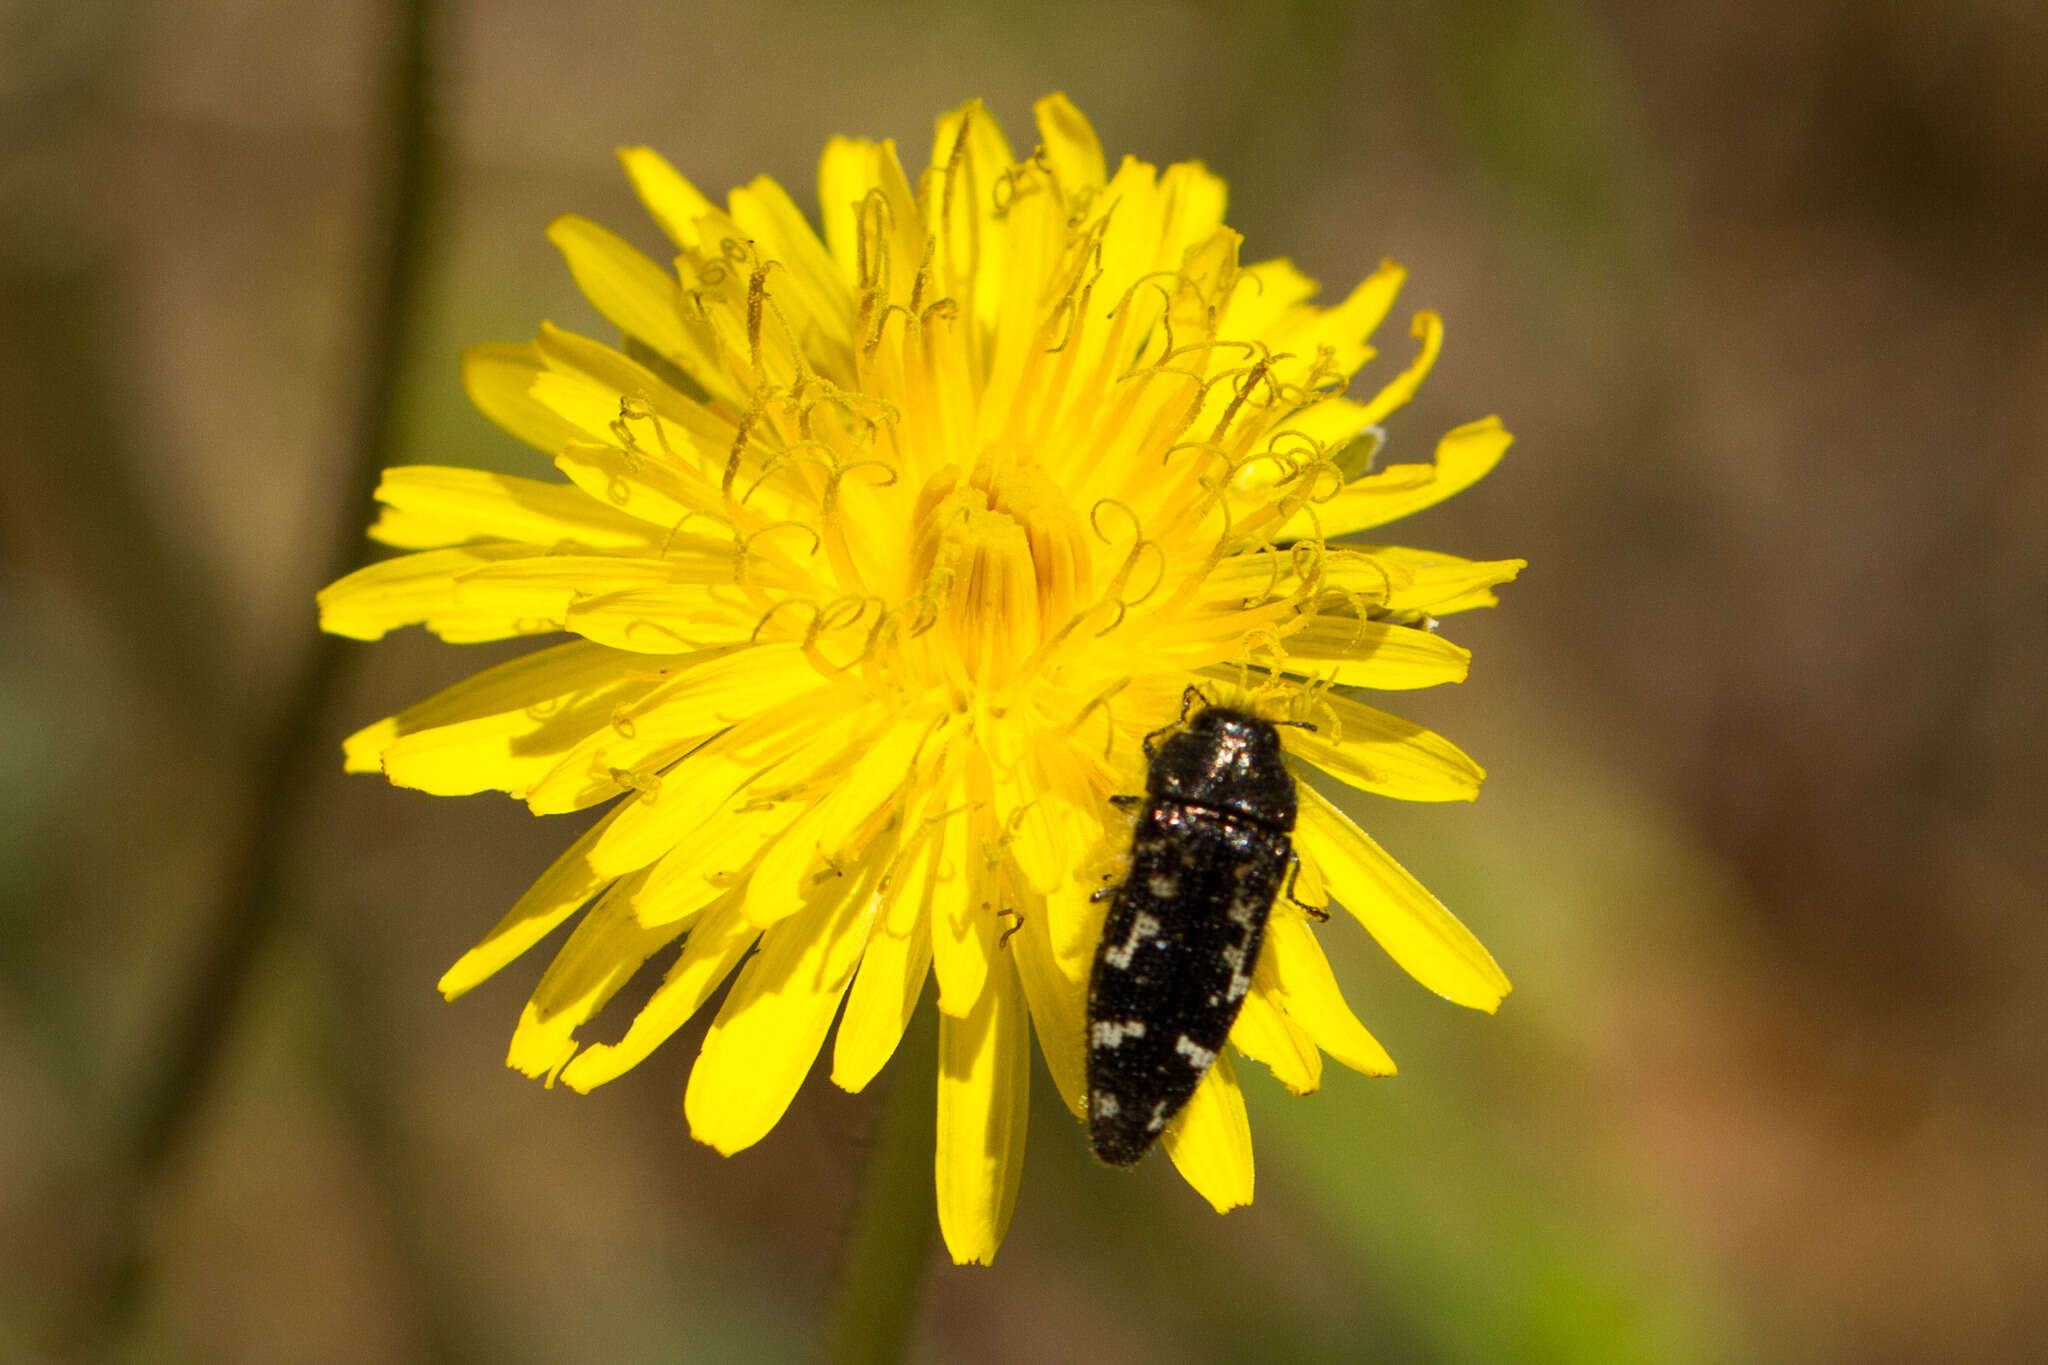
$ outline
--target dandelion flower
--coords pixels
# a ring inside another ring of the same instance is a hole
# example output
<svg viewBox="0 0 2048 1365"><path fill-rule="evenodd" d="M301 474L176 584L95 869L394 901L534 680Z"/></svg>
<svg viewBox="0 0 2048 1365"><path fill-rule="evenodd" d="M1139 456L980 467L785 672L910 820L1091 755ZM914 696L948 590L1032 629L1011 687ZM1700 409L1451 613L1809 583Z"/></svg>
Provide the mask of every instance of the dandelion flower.
<svg viewBox="0 0 2048 1365"><path fill-rule="evenodd" d="M1039 146L1020 159L978 101L939 119L930 167L912 182L891 142L833 139L819 168L822 237L775 181L757 178L716 205L651 149L622 151L625 174L676 252L671 270L585 218L561 217L548 230L581 290L621 335L614 345L544 324L532 342L472 348L463 381L482 412L553 458L566 483L426 465L386 471L373 537L406 553L351 574L319 595L324 629L364 640L415 623L454 643L567 634L349 737L345 766L434 794L505 791L542 815L611 805L439 984L454 999L575 919L519 1019L507 1060L523 1073L588 1092L641 1062L732 980L688 1079L684 1110L693 1135L728 1155L761 1140L783 1115L829 1036L833 1082L858 1092L885 1066L932 975L941 1025L935 1166L940 1228L956 1262L989 1262L1009 1222L1021 1173L1031 1037L1069 1109L1082 1113L1085 986L1127 820L1108 798L1144 789L1141 737L1174 719L1188 686L1318 728L1285 730L1288 761L1383 797L1470 800L1483 771L1454 744L1352 697L1463 680L1469 653L1433 632L1438 616L1487 604L1522 565L1335 540L1444 500L1487 473L1511 439L1493 417L1449 431L1429 462L1373 467L1384 420L1409 399L1439 353L1440 319L1416 314L1414 359L1351 395L1404 273L1385 263L1333 307L1285 259L1241 264L1221 181L1199 164L1107 166L1093 129L1063 96L1036 105ZM1305 898L1328 894L1425 987L1491 1011L1509 984L1476 938L1333 804L1304 783L1295 841ZM1394 1064L1343 1001L1304 908L1281 899L1230 1042L1298 1093L1318 1087L1322 1053L1375 1076ZM1250 1200L1253 1164L1242 1094L1224 1055L1163 1138L1170 1159L1219 1211ZM661 982L615 1042L582 1042L578 1033L652 959Z"/></svg>

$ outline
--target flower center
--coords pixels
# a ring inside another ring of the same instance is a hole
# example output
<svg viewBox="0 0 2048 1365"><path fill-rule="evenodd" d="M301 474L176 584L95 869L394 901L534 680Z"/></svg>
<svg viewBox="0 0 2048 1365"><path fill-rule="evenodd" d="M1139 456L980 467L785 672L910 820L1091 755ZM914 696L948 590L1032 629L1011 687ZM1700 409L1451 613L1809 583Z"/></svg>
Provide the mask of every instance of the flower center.
<svg viewBox="0 0 2048 1365"><path fill-rule="evenodd" d="M968 474L952 464L936 473L919 493L908 595L917 605L906 651L934 681L942 677L962 687L984 690L1004 687L1045 641L1087 604L1092 581L1090 548L1082 525L1063 492L1039 466L985 458Z"/></svg>

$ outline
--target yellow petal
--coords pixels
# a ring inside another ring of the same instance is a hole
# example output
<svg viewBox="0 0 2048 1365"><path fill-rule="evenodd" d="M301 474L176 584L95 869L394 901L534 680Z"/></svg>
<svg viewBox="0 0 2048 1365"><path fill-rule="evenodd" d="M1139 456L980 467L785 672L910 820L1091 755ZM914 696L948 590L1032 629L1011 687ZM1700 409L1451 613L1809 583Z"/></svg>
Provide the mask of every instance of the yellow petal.
<svg viewBox="0 0 2048 1365"><path fill-rule="evenodd" d="M591 869L587 856L617 812L609 813L583 834L535 881L491 931L442 975L438 990L451 1002L482 982L541 940L613 879Z"/></svg>
<svg viewBox="0 0 2048 1365"><path fill-rule="evenodd" d="M1318 697L1326 728L1313 734L1290 728L1282 738L1288 751L1356 788L1405 800L1431 802L1475 799L1485 771L1453 743L1419 726L1331 692Z"/></svg>
<svg viewBox="0 0 2048 1365"><path fill-rule="evenodd" d="M698 243L697 219L714 210L711 202L655 150L644 146L619 148L617 156L644 207L666 235L679 247L692 247Z"/></svg>
<svg viewBox="0 0 2048 1365"><path fill-rule="evenodd" d="M766 258L780 261L794 286L793 297L778 295L778 303L791 310L788 320L800 332L816 329L816 340L842 351L850 345L853 319L853 298L826 248L787 192L774 180L763 176L727 195L731 219L757 244Z"/></svg>
<svg viewBox="0 0 2048 1365"><path fill-rule="evenodd" d="M1437 446L1434 466L1396 465L1354 481L1315 509L1322 535L1332 537L1376 526L1422 510L1465 489L1489 472L1499 461L1513 439L1495 416L1453 429L1442 438ZM1296 528L1306 524L1305 517L1293 524ZM1418 481L1418 475L1427 472L1427 481Z"/></svg>
<svg viewBox="0 0 2048 1365"><path fill-rule="evenodd" d="M1327 549L1318 556L1303 550L1279 551L1271 550L1228 556L1204 577L1196 601L1235 609L1249 602L1262 602L1296 593L1307 587L1355 598L1369 608L1382 603L1398 586L1407 582L1410 571L1404 564L1376 559L1347 547Z"/></svg>
<svg viewBox="0 0 2048 1365"><path fill-rule="evenodd" d="M874 185L873 171L874 147L866 141L837 136L830 139L819 163L818 198L824 237L841 280L849 287L857 285L859 254L857 226L859 207Z"/></svg>
<svg viewBox="0 0 2048 1365"><path fill-rule="evenodd" d="M1027 1018L1016 979L1007 969L992 974L973 1010L963 1019L942 1014L935 1173L940 1229L955 1264L990 1264L1011 1220L1023 1164L1029 1080Z"/></svg>
<svg viewBox="0 0 2048 1365"><path fill-rule="evenodd" d="M576 696L617 683L627 660L642 661L648 657L624 654L579 641L518 656L453 685L402 712L350 735L343 743L346 772L379 772L381 755L391 743L402 736L443 725L510 712L531 713L537 718L552 714Z"/></svg>
<svg viewBox="0 0 2048 1365"><path fill-rule="evenodd" d="M386 468L376 494L385 507L370 534L383 543L406 549L440 548L475 539L495 539L547 545L568 544L597 550L659 550L659 537L646 524L618 514L569 484L544 482L481 470L432 466Z"/></svg>
<svg viewBox="0 0 2048 1365"><path fill-rule="evenodd" d="M1126 155L1098 198L1099 205L1113 206L1115 231L1105 233L1101 242L1100 276L1096 296L1108 303L1115 304L1141 278L1156 269L1171 269L1179 266L1177 249L1171 262L1166 260L1169 208L1159 188L1157 167ZM1091 328L1083 336L1092 336L1099 345L1108 334ZM1194 240L1204 240L1210 233L1204 232Z"/></svg>
<svg viewBox="0 0 2048 1365"><path fill-rule="evenodd" d="M1016 162L996 119L978 98L938 119L932 161L935 182L927 204L927 221L936 246L937 278L944 292L958 301L978 326L967 334L968 346L978 349L981 337L1000 325L1001 286L1006 274L1009 239L998 216L997 183Z"/></svg>
<svg viewBox="0 0 2048 1365"><path fill-rule="evenodd" d="M456 581L459 574L492 563L544 553L543 547L503 543L464 546L405 555L368 565L321 590L317 597L322 630L355 639L374 640L399 627L428 622L457 610Z"/></svg>
<svg viewBox="0 0 2048 1365"><path fill-rule="evenodd" d="M531 343L547 368L531 380L531 396L596 441L630 447L659 469L701 471L701 459L711 459L719 470L737 430L732 423L616 348L544 322ZM730 379L721 372L704 379L692 370L689 375L725 401L731 401ZM646 406L641 410L622 415L621 400L629 397ZM684 356L688 366L698 365L698 357Z"/></svg>
<svg viewBox="0 0 2048 1365"><path fill-rule="evenodd" d="M1417 570L1414 566L1397 558L1375 554L1365 547L1346 546L1340 549L1327 550L1317 563L1315 572L1323 590L1360 598L1368 603L1384 606L1397 597L1410 585Z"/></svg>
<svg viewBox="0 0 2048 1365"><path fill-rule="evenodd" d="M446 643L457 644L477 643L559 633L563 628L562 622L545 618L514 617L457 603L426 614L419 624Z"/></svg>
<svg viewBox="0 0 2048 1365"><path fill-rule="evenodd" d="M682 952L622 1038L616 1044L589 1044L560 1072L562 1082L582 1094L617 1077L644 1060L702 1007L760 935L738 911L737 896L730 896L691 925ZM643 918L635 905L636 918Z"/></svg>
<svg viewBox="0 0 2048 1365"><path fill-rule="evenodd" d="M857 963L864 936L856 931L873 884L873 877L815 888L802 910L762 935L760 951L743 967L709 1032L686 1087L685 1110L693 1136L728 1156L759 1141L783 1116L815 1060Z"/></svg>
<svg viewBox="0 0 2048 1365"><path fill-rule="evenodd" d="M986 810L956 798L956 809L945 818L938 835L937 856L931 865L926 886L925 912L931 922L940 1011L955 1018L966 1016L980 996L990 972L997 936L997 904L985 850L993 845L995 834ZM964 783L954 789L964 797Z"/></svg>
<svg viewBox="0 0 2048 1365"><path fill-rule="evenodd" d="M658 757L676 745L709 737L772 705L819 686L820 678L794 645L770 644L679 657L653 670L634 668L642 677L651 671L657 681L636 697L615 706L526 793L529 806L538 815L582 809L644 784L637 780L658 767Z"/></svg>
<svg viewBox="0 0 2048 1365"><path fill-rule="evenodd" d="M842 171L849 184L858 183L861 202L864 206L855 218L854 262L858 263L864 237L869 269L880 272L867 284L878 291L878 302L909 304L919 273L916 265L922 258L926 237L916 195L912 190L892 139L875 142L860 140L839 145L848 149Z"/></svg>
<svg viewBox="0 0 2048 1365"><path fill-rule="evenodd" d="M763 929L777 924L802 908L811 889L825 802L817 801L802 805L799 814L766 851L761 863L747 879L743 892L743 912L750 921ZM837 874L827 867L818 874L830 880L838 880Z"/></svg>
<svg viewBox="0 0 2048 1365"><path fill-rule="evenodd" d="M1096 656L1089 661L1107 670L1121 666L1111 661L1141 649L1139 656L1171 668L1194 668L1216 661L1241 658L1260 632L1276 632L1297 615L1292 603L1276 602L1264 605L1203 614L1159 612L1130 623L1121 630L1094 643Z"/></svg>
<svg viewBox="0 0 2048 1365"><path fill-rule="evenodd" d="M903 791L919 785L919 760L940 722L913 712L902 712L887 727L862 736L848 747L852 762L819 802L821 816L815 853L833 864L863 856L863 847L877 821Z"/></svg>
<svg viewBox="0 0 2048 1365"><path fill-rule="evenodd" d="M1345 479L1356 477L1377 453L1383 433L1368 422L1366 406L1347 398L1331 397L1317 401L1288 417L1283 428L1282 449L1292 449L1299 443L1293 440L1294 432L1307 436L1333 460ZM1309 377L1307 367L1303 365L1298 379L1304 383Z"/></svg>
<svg viewBox="0 0 2048 1365"><path fill-rule="evenodd" d="M1106 163L1099 139L1091 124L1063 93L1055 93L1038 99L1033 107L1042 147L1070 201L1077 201L1083 192L1099 191L1107 181Z"/></svg>
<svg viewBox="0 0 2048 1365"><path fill-rule="evenodd" d="M659 655L787 637L790 630L778 631L748 590L732 586L688 585L611 592L577 601L567 611L562 625L589 640L625 651Z"/></svg>
<svg viewBox="0 0 2048 1365"><path fill-rule="evenodd" d="M1515 579L1528 562L1521 559L1476 561L1430 551L1386 546L1363 547L1376 561L1398 563L1407 570L1407 579L1388 594L1384 605L1392 611L1423 611L1438 616L1498 603L1492 588Z"/></svg>
<svg viewBox="0 0 2048 1365"><path fill-rule="evenodd" d="M712 530L717 526L711 510L716 505L717 491L687 470L653 464L613 446L587 442L572 442L556 455L555 465L589 496L625 514L676 535ZM536 385L549 392L546 381L561 377L547 376ZM737 578L737 572L729 570L728 578Z"/></svg>
<svg viewBox="0 0 2048 1365"><path fill-rule="evenodd" d="M1182 1110L1169 1122L1161 1144L1183 1177L1219 1214L1253 1201L1254 1171L1250 1130L1243 1100L1227 1053L1218 1055L1210 1070Z"/></svg>
<svg viewBox="0 0 2048 1365"><path fill-rule="evenodd" d="M1412 689L1464 681L1470 665L1470 651L1425 630L1325 614L1284 639L1288 672L1327 679L1340 685L1389 690Z"/></svg>
<svg viewBox="0 0 2048 1365"><path fill-rule="evenodd" d="M1370 1076L1395 1075L1395 1062L1360 1022L1343 998L1313 930L1299 915L1275 913L1269 922L1266 950L1261 957L1261 971L1270 975L1272 990L1290 1020L1310 1034L1316 1045L1343 1064Z"/></svg>
<svg viewBox="0 0 2048 1365"><path fill-rule="evenodd" d="M930 165L932 171L942 177L952 170L965 176L955 187L955 214L972 212L982 222L995 218L997 202L992 192L997 179L1017 162L999 123L982 100L976 97L936 119ZM934 203L933 235L946 209L940 187L941 202Z"/></svg>
<svg viewBox="0 0 2048 1365"><path fill-rule="evenodd" d="M636 902L636 913L642 922L651 926L687 916L730 889L744 891L751 870L759 865L763 854L794 820L800 808L790 802L753 806L736 799L706 814L701 822L681 835L652 868L646 888Z"/></svg>
<svg viewBox="0 0 2048 1365"><path fill-rule="evenodd" d="M683 546L667 558L558 554L531 555L481 566L463 573L456 584L455 599L460 606L512 616L564 620L572 606L592 594L730 583L734 572L726 549Z"/></svg>
<svg viewBox="0 0 2048 1365"><path fill-rule="evenodd" d="M507 1064L528 1075L550 1082L575 1053L574 1030L592 1018L631 979L649 957L677 937L679 925L650 929L636 922L630 903L639 879L632 877L614 885L584 916L548 968L525 1007L508 1050Z"/></svg>
<svg viewBox="0 0 2048 1365"><path fill-rule="evenodd" d="M1022 924L1007 942L1029 1007L1041 1054L1063 1102L1077 1119L1083 1115L1085 1099L1085 1057L1083 1043L1086 1012L1088 962L1071 971L1063 969L1053 941L1055 919L1082 913L1087 901L1083 892L1069 888L1047 899L1021 893Z"/></svg>
<svg viewBox="0 0 2048 1365"><path fill-rule="evenodd" d="M1268 1066L1278 1080L1296 1095L1311 1093L1320 1086L1321 1058L1313 1038L1270 999L1268 993L1273 987L1270 968L1265 965L1267 954L1262 952L1252 991L1247 994L1229 1035L1229 1042L1247 1056Z"/></svg>
<svg viewBox="0 0 2048 1365"><path fill-rule="evenodd" d="M1158 201L1163 227L1157 258L1161 265L1179 266L1191 247L1210 241L1223 228L1228 199L1228 184L1198 161L1173 163L1160 175Z"/></svg>
<svg viewBox="0 0 2048 1365"><path fill-rule="evenodd" d="M734 800L741 789L805 745L822 754L836 754L845 742L848 717L831 715L823 706L826 693L796 698L771 708L691 753L666 772L654 788L622 804L606 839L592 851L593 865L617 875L645 866L675 847L685 833L747 802Z"/></svg>
<svg viewBox="0 0 2048 1365"><path fill-rule="evenodd" d="M1306 358L1313 358L1321 347L1330 347L1337 372L1348 376L1374 353L1365 341L1384 319L1405 280L1407 271L1391 261L1383 261L1379 268L1358 285L1340 304L1326 310L1304 305L1294 308L1263 335L1275 351L1287 351ZM1353 430L1377 420L1370 416L1362 416Z"/></svg>
<svg viewBox="0 0 2048 1365"><path fill-rule="evenodd" d="M1426 311L1416 314L1411 331L1422 343L1419 353L1409 367L1382 388L1377 395L1366 403L1358 418L1360 429L1382 421L1409 401L1433 366L1441 349L1443 330L1440 316Z"/></svg>
<svg viewBox="0 0 2048 1365"><path fill-rule="evenodd" d="M1485 947L1435 897L1321 794L1304 785L1295 838L1303 854L1317 863L1332 895L1359 920L1379 944L1405 971L1426 987L1455 1002L1492 1012L1512 987Z"/></svg>
<svg viewBox="0 0 2048 1365"><path fill-rule="evenodd" d="M567 697L555 708L521 708L419 730L392 740L381 752L382 769L392 784L438 795L466 795L494 789L521 798L592 731L606 727L615 711L637 699L654 685L654 680L613 670L612 677Z"/></svg>
<svg viewBox="0 0 2048 1365"><path fill-rule="evenodd" d="M1081 852L1068 837L1069 822L1058 808L1049 776L1038 766L1039 755L1033 754L1008 773L999 773L997 779L1004 844L1013 866L1034 890L1041 893L1052 892L1071 876ZM1027 731L1022 737L1027 745L1035 738Z"/></svg>
<svg viewBox="0 0 2048 1365"><path fill-rule="evenodd" d="M466 393L478 409L507 432L534 447L551 454L579 435L578 429L529 394L534 377L544 367L538 352L531 343L493 343L469 347L461 355L461 379Z"/></svg>
<svg viewBox="0 0 2048 1365"><path fill-rule="evenodd" d="M919 915L900 931L887 927L888 907L893 900L884 904L870 933L836 1034L832 1082L853 1093L863 1090L895 1052L919 1002L931 962L929 924ZM888 896L899 899L903 893L899 882L891 885Z"/></svg>
<svg viewBox="0 0 2048 1365"><path fill-rule="evenodd" d="M694 350L677 311L680 286L677 279L607 228L575 215L563 215L550 224L546 234L563 255L578 286L603 315L627 335L638 339L666 357L677 360Z"/></svg>
<svg viewBox="0 0 2048 1365"><path fill-rule="evenodd" d="M833 780L829 791L793 823L749 880L745 898L745 911L752 922L765 927L792 913L811 893L818 879L840 877L837 861L851 855L857 828L868 825L895 796L929 727L912 723L848 739L846 771Z"/></svg>
<svg viewBox="0 0 2048 1365"><path fill-rule="evenodd" d="M1303 273L1290 259L1274 259L1243 265L1223 315L1221 335L1266 338L1290 311L1313 296L1318 288L1317 281Z"/></svg>

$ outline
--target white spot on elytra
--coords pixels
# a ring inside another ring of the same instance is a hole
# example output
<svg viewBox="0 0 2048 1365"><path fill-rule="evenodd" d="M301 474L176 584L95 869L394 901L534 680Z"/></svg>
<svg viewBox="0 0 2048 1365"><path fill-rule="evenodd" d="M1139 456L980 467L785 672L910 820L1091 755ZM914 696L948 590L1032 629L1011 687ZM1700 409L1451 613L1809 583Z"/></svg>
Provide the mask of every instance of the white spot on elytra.
<svg viewBox="0 0 2048 1365"><path fill-rule="evenodd" d="M1091 1046L1098 1048L1115 1048L1127 1037L1137 1038L1145 1036L1146 1026L1142 1020L1124 1021L1099 1021L1093 1024L1091 1032Z"/></svg>
<svg viewBox="0 0 2048 1365"><path fill-rule="evenodd" d="M1245 952L1242 945L1223 948L1220 955L1225 963L1231 968L1232 974L1225 998L1233 1002L1241 1000L1248 992L1252 983L1251 978L1245 971ZM1210 1004L1217 1004L1213 996Z"/></svg>
<svg viewBox="0 0 2048 1365"><path fill-rule="evenodd" d="M1090 1097L1091 1111L1095 1117L1108 1118L1117 1116L1120 1112L1120 1106L1116 1096L1108 1091L1097 1090L1092 1092Z"/></svg>
<svg viewBox="0 0 2048 1365"><path fill-rule="evenodd" d="M1148 881L1148 889L1153 897L1160 900L1171 900L1178 895L1178 879L1164 874L1153 874Z"/></svg>
<svg viewBox="0 0 2048 1365"><path fill-rule="evenodd" d="M1205 1071L1214 1061L1217 1055L1215 1051L1200 1046L1185 1035L1178 1037L1174 1050L1187 1058L1191 1067L1198 1071Z"/></svg>
<svg viewBox="0 0 2048 1365"><path fill-rule="evenodd" d="M1105 952L1104 961L1117 970L1128 970L1137 949L1144 941L1158 936L1161 926L1160 921L1149 913L1141 912L1134 918L1129 935L1124 943Z"/></svg>

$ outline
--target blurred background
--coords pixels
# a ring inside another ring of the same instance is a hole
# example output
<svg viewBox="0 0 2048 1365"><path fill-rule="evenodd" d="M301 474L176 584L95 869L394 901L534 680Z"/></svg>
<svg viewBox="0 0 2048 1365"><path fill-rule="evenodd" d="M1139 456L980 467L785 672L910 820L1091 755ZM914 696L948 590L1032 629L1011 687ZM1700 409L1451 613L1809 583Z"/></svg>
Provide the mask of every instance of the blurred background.
<svg viewBox="0 0 2048 1365"><path fill-rule="evenodd" d="M1396 530L1401 542L1532 564L1500 609L1454 620L1477 665L1463 688L1403 697L1400 710L1459 739L1493 774L1476 807L1353 807L1492 947L1517 989L1492 1019L1432 998L1340 923L1324 935L1352 1001L1404 1069L1376 1083L1338 1069L1306 1100L1245 1065L1260 1167L1257 1204L1220 1220L1158 1159L1129 1176L1094 1165L1040 1070L1020 1212L993 1269L934 1268L914 1339L920 1360L2003 1361L2048 1356L2048 1026L2043 674L2048 674L2048 231L2048 8L2007 0L1239 5L1143 0L868 5L464 4L442 12L407 332L376 341L393 12L372 0L29 1L0 13L0 1159L0 1358L226 1361L777 1361L814 1355L881 1101L813 1082L767 1141L729 1161L688 1139L679 1100L701 1026L591 1098L540 1088L500 1064L538 957L449 1006L432 983L574 835L504 799L437 800L339 773L339 737L501 656L420 636L336 648L331 696L306 682L313 591L372 510L345 470L381 431L391 460L547 470L466 406L455 375L462 344L529 337L540 318L597 330L541 228L572 210L654 243L611 158L617 144L652 143L711 193L766 171L813 207L815 156L831 132L897 136L921 165L935 114L979 93L1027 147L1033 97L1068 90L1116 155L1205 160L1227 178L1249 258L1287 254L1339 293L1387 255L1413 272L1399 311L1442 310L1446 355L1393 432L1392 459L1423 459L1445 427L1497 410L1520 440L1487 482ZM377 349L402 363L388 422L364 411ZM286 712L320 700L297 767Z"/></svg>

